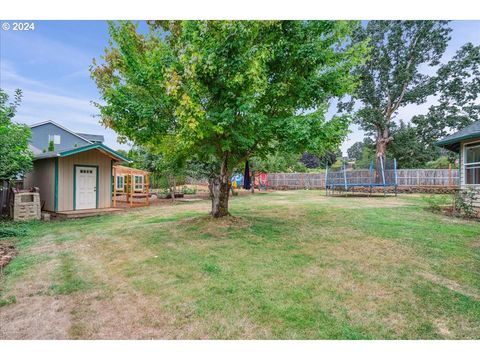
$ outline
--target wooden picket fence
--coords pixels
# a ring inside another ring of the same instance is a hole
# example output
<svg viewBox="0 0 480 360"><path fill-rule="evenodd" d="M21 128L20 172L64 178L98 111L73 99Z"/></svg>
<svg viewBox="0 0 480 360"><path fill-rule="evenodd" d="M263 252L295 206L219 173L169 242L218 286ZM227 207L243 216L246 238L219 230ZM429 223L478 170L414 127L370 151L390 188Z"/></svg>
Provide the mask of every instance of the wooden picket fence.
<svg viewBox="0 0 480 360"><path fill-rule="evenodd" d="M325 173L268 173L267 175L268 187L271 189L318 189L325 188Z"/></svg>

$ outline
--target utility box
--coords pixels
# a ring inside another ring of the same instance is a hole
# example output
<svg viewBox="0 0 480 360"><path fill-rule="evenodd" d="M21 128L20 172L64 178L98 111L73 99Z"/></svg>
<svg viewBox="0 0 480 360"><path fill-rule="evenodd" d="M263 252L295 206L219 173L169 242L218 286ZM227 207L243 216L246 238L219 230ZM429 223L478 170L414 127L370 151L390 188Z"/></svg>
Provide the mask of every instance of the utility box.
<svg viewBox="0 0 480 360"><path fill-rule="evenodd" d="M40 194L36 188L37 191L14 191L13 196L12 203L11 207L13 220L16 221L41 220L41 211Z"/></svg>

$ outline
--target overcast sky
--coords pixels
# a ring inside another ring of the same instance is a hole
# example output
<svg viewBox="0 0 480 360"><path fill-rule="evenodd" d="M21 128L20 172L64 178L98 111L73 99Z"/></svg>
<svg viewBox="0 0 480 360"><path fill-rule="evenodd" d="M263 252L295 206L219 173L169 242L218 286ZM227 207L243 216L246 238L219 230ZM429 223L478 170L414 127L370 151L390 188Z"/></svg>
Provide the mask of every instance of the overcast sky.
<svg viewBox="0 0 480 360"><path fill-rule="evenodd" d="M99 94L94 82L90 79L89 68L93 58L99 58L108 42L107 24L102 21L34 21L34 30L26 31L0 30L0 87L12 95L14 89L19 88L23 90L24 97L16 117L16 121L31 124L48 120L52 120L74 131L105 135L106 145L115 149L126 148L126 145L118 144L115 132L102 127L94 115L99 112L90 102L99 100ZM471 42L480 45L480 21L455 21L450 24L453 29L450 43L442 61L448 61L464 43ZM401 110L398 118L407 121L415 114L425 113L434 99L430 99L429 103L419 106L410 106ZM341 147L345 155L347 150L354 142L363 140L364 133L355 125L351 125L351 134ZM142 21L140 27L141 31L146 31L146 25Z"/></svg>

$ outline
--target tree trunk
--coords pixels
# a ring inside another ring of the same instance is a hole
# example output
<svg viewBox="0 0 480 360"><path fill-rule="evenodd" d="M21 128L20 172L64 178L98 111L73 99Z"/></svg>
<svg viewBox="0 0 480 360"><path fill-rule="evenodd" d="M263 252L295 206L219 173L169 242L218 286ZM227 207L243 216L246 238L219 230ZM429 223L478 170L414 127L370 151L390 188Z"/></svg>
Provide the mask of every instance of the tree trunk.
<svg viewBox="0 0 480 360"><path fill-rule="evenodd" d="M171 176L170 179L170 185L171 197L172 201L175 201L175 196L176 184L176 180L175 176Z"/></svg>
<svg viewBox="0 0 480 360"><path fill-rule="evenodd" d="M387 149L388 143L393 139L389 135L388 128L383 131L377 131L376 148L376 161L375 165L376 171L376 175L375 182L379 184L383 183L382 168L382 162L383 164L383 170L385 170L385 165ZM383 161L380 161L380 157L381 159Z"/></svg>
<svg viewBox="0 0 480 360"><path fill-rule="evenodd" d="M252 194L254 193L255 189L255 173L256 172L252 171L251 176L251 190Z"/></svg>
<svg viewBox="0 0 480 360"><path fill-rule="evenodd" d="M229 193L231 185L230 180L230 175L228 171L227 162L227 158L225 158L222 164L221 168L220 175L214 177L209 179L209 188L211 196L212 204L212 208L211 215L216 218L224 217L229 215L228 209Z"/></svg>

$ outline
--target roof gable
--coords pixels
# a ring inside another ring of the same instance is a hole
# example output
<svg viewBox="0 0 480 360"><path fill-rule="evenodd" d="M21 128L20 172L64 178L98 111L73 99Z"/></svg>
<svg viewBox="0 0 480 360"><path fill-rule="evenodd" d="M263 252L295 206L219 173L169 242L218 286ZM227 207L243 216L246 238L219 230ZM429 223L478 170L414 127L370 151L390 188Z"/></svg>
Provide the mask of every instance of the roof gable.
<svg viewBox="0 0 480 360"><path fill-rule="evenodd" d="M30 144L34 149L38 149L40 152L44 152L48 151L51 136L58 135L60 142L54 145L55 151L60 151L71 148L84 146L92 143L91 141L75 133L52 121L48 121L30 126L31 132Z"/></svg>
<svg viewBox="0 0 480 360"><path fill-rule="evenodd" d="M49 124L55 127L71 134L87 142L92 142L82 135L88 135L86 134L76 133L55 122L51 120L48 120L43 122L31 125L30 127L33 131L33 129L44 125Z"/></svg>

